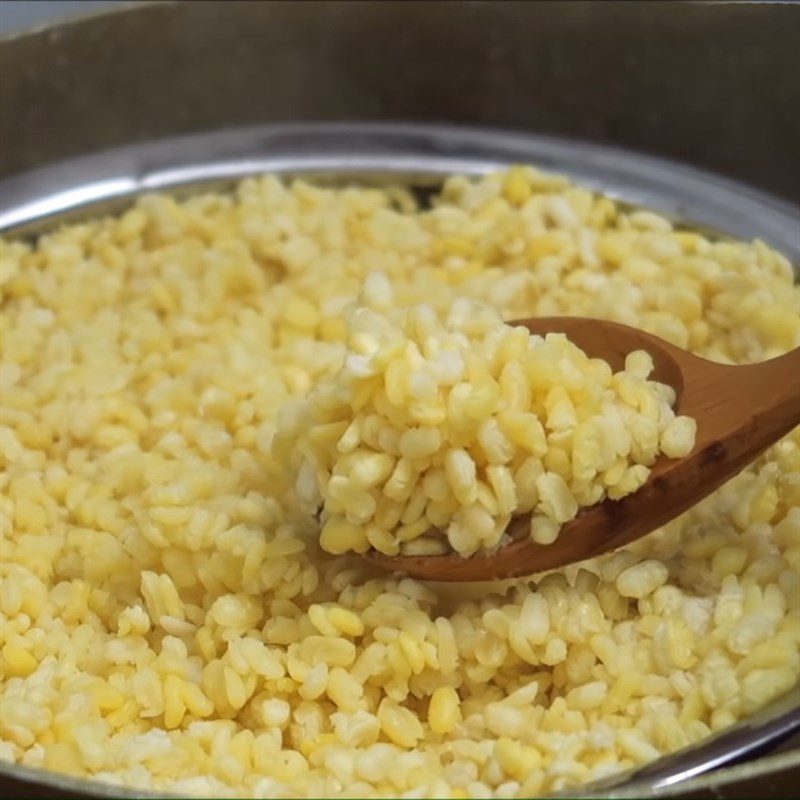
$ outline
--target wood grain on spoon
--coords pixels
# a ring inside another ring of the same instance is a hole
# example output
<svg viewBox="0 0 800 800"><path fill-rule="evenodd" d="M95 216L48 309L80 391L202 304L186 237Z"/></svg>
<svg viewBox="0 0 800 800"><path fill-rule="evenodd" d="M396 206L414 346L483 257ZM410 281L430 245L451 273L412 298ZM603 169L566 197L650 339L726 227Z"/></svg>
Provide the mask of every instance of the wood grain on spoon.
<svg viewBox="0 0 800 800"><path fill-rule="evenodd" d="M800 422L800 348L772 360L750 365L724 365L702 359L645 332L616 323L571 317L555 317L512 321L536 334L561 332L592 357L605 359L615 371L623 369L626 355L640 348L650 353L655 364L651 379L671 385L677 393L676 411L697 420L696 444L690 455L680 459L659 458L652 467L650 478L638 491L618 501L609 500L581 510L576 518L563 526L554 544L536 545L529 537L530 513L512 519L507 531L515 540L491 553L478 553L466 559L456 553L439 556L387 556L372 550L364 556L377 567L422 579L442 581L478 581L528 575L583 560L620 547L653 531L703 499Z"/></svg>

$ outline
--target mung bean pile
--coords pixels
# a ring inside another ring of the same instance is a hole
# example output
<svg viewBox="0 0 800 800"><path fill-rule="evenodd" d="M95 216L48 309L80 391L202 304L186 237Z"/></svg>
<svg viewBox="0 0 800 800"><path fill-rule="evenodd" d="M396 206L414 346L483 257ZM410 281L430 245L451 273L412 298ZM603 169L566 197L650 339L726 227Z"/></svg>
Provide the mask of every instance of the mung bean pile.
<svg viewBox="0 0 800 800"><path fill-rule="evenodd" d="M343 796L526 797L577 785L650 761L742 719L798 682L800 623L800 436L797 429L712 496L677 520L622 551L552 573L493 585L445 586L374 573L350 552L334 555L320 547L320 526L296 491L297 477L275 453L287 411L341 371L355 308L376 296L386 311L424 306L425 319L471 339L507 319L565 314L610 319L636 326L712 359L743 364L780 354L800 342L799 297L789 262L762 242L715 241L647 211L633 210L528 166L476 179L451 177L425 209L405 189L327 188L268 176L246 180L231 194L142 197L122 215L58 228L32 242L4 241L0 250L2 315L1 526L2 530L0 758L131 786L176 792L269 797ZM500 478L487 489L497 501L508 482ZM561 455L547 469L558 475Z"/></svg>

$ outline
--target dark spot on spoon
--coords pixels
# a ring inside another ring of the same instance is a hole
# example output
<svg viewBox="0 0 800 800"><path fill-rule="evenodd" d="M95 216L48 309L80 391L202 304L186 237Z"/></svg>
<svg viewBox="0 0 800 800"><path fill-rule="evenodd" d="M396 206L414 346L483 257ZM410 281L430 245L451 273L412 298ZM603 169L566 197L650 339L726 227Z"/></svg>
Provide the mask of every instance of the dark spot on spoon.
<svg viewBox="0 0 800 800"><path fill-rule="evenodd" d="M624 512L624 505L621 501L617 501L606 499L601 505L604 513L611 521L616 521L625 515Z"/></svg>
<svg viewBox="0 0 800 800"><path fill-rule="evenodd" d="M727 452L726 448L723 442L717 441L709 445L700 453L699 460L701 465L706 465L722 461L726 458Z"/></svg>

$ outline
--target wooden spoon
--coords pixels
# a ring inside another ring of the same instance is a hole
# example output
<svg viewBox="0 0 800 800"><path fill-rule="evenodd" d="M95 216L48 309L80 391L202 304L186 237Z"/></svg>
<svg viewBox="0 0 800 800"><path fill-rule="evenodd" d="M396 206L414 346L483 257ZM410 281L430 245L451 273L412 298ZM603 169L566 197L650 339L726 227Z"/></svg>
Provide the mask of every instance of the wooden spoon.
<svg viewBox="0 0 800 800"><path fill-rule="evenodd" d="M575 519L563 525L556 542L546 546L534 543L529 536L530 512L513 518L507 529L513 541L491 553L479 553L467 558L455 553L438 556L387 556L373 550L364 555L370 563L388 571L403 573L419 579L442 581L481 581L527 575L580 561L620 547L653 531L703 499L800 422L800 347L775 359L749 365L724 365L700 358L648 333L617 323L583 318L555 317L514 321L508 324L524 326L533 333L561 332L592 357L604 358L616 372L623 368L626 355L639 348L649 352L655 364L651 378L670 385L677 391L676 411L697 420L696 444L690 455L680 459L659 458L652 466L651 476L639 490L618 501L609 500L581 510Z"/></svg>

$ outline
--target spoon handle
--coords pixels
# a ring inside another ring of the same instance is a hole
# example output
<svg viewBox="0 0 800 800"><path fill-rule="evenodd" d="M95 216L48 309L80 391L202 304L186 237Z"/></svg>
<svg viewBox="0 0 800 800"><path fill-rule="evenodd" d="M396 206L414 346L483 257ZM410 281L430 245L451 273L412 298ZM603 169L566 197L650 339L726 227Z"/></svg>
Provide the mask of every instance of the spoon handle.
<svg viewBox="0 0 800 800"><path fill-rule="evenodd" d="M760 363L736 366L716 364L694 357L687 358L683 364L684 389L679 404L679 412L694 417L699 422L695 450L704 469L718 469L726 477L735 473L800 422L800 347L782 356ZM704 482L707 476L699 476Z"/></svg>

